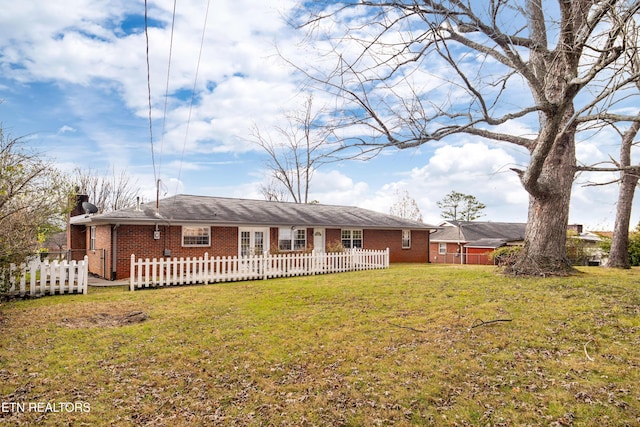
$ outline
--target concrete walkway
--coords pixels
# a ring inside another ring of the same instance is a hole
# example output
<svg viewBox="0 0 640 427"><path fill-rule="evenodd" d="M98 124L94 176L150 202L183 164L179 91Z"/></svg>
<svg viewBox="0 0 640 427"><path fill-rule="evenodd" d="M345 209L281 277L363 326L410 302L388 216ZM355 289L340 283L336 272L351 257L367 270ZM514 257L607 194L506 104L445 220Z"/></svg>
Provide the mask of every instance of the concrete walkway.
<svg viewBox="0 0 640 427"><path fill-rule="evenodd" d="M129 286L129 279L124 279L116 280L112 281L89 275L88 285L94 287L100 287L121 286Z"/></svg>

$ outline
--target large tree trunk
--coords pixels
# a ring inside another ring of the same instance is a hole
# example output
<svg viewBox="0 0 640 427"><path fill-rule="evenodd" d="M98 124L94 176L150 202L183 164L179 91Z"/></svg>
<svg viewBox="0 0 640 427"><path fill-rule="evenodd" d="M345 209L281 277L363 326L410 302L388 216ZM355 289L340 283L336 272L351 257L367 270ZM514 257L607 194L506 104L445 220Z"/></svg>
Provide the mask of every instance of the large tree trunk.
<svg viewBox="0 0 640 427"><path fill-rule="evenodd" d="M566 255L566 237L572 185L576 169L575 140L577 125L573 119L574 112L573 99L577 92L577 86L569 83L572 77L577 75L581 48L575 45L576 31L585 20L592 0L575 0L571 2L561 2L560 6L563 17L557 47L552 51L545 50L548 41L544 24L542 0L529 0L527 5L531 35L541 48L531 52L530 63L536 77L528 81L537 105L541 107L539 111L540 130L535 142L530 147L530 163L525 172L520 174L521 182L529 194L528 220L523 254L512 268L514 274L539 275L564 275L573 269Z"/></svg>
<svg viewBox="0 0 640 427"><path fill-rule="evenodd" d="M639 179L638 173L634 171L625 170L621 172L620 185L615 222L608 266L618 268L630 268L630 262L628 249L629 243L629 225L631 216L632 204L635 192ZM636 120L624 134L621 142L620 155L620 166L625 167L631 166L631 150L635 137L640 129L640 120Z"/></svg>
<svg viewBox="0 0 640 427"><path fill-rule="evenodd" d="M536 275L561 275L570 272L572 268L566 254L566 236L569 213L571 191L575 170L575 152L574 133L570 132L559 138L557 138L551 151L545 160L539 177L534 188L529 187L529 201L528 220L525 237L525 244L522 256L516 265L512 266L511 272L515 274Z"/></svg>
<svg viewBox="0 0 640 427"><path fill-rule="evenodd" d="M629 226L631 214L631 209L636 186L638 182L638 176L629 172L622 172L621 185L617 205L616 216L611 247L610 250L608 266L618 268L630 268L630 263L628 247L629 245Z"/></svg>

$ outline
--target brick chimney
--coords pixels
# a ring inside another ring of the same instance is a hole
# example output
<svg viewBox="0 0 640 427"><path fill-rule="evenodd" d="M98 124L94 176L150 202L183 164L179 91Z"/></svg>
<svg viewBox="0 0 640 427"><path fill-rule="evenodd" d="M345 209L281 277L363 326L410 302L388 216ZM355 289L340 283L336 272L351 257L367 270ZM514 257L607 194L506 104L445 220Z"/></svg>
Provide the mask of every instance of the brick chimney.
<svg viewBox="0 0 640 427"><path fill-rule="evenodd" d="M89 198L88 195L81 194L77 194L74 206L70 212L67 221L67 228L66 232L67 236L67 246L69 253L69 260L82 260L86 252L87 245L86 240L86 226L82 225L70 225L70 218L74 216L83 215L85 212L82 206L82 202L88 202Z"/></svg>
<svg viewBox="0 0 640 427"><path fill-rule="evenodd" d="M83 208L82 205L83 202L88 202L89 200L89 196L87 195L81 194L77 194L75 204L71 212L70 213L70 217L81 215L85 213Z"/></svg>

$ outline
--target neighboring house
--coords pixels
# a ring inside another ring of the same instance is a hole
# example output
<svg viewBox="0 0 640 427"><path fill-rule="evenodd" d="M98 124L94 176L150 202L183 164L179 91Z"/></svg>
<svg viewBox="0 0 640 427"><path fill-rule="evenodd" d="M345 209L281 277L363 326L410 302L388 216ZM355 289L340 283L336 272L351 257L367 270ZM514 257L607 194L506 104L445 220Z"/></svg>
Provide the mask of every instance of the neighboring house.
<svg viewBox="0 0 640 427"><path fill-rule="evenodd" d="M569 236L581 242L581 244L577 246L582 253L575 257L580 260L582 264L595 266L598 265L605 265L608 260L606 254L600 246L602 240L601 233L596 233L588 231L584 231L582 225L569 225L568 229L570 233Z"/></svg>
<svg viewBox="0 0 640 427"><path fill-rule="evenodd" d="M489 258L489 254L499 247L505 246L522 245L524 239L526 223L464 221L451 221L440 224L439 229L430 236L430 262L435 263L464 264L494 264Z"/></svg>
<svg viewBox="0 0 640 427"><path fill-rule="evenodd" d="M390 250L390 262L429 262L429 234L437 227L356 207L336 206L317 204L300 204L280 202L186 195L177 195L151 203L102 214L82 213L82 203L87 201L86 196L78 196L78 202L69 221L68 244L75 258L87 255L89 259L89 272L110 279L120 279L129 277L131 254L139 258L184 257L199 257L207 253L210 257L225 256L240 256L268 251L275 253L303 251L329 251L339 247Z"/></svg>

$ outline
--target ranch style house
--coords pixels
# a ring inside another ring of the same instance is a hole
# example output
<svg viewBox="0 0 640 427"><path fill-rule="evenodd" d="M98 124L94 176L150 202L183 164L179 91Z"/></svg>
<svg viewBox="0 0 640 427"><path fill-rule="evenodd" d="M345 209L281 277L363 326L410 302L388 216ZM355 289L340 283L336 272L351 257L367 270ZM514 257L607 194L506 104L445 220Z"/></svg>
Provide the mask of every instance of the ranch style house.
<svg viewBox="0 0 640 427"><path fill-rule="evenodd" d="M86 210L88 198L79 194L67 228L67 243L73 259L81 259L86 255L89 261L89 273L111 280L128 278L130 274L131 254L137 258L200 257L206 253L210 257L232 257L252 254L315 251L331 252L341 248L357 248L377 250L389 249L389 262L429 263L429 235L438 227L357 207L316 204L300 204L284 202L187 195L179 195L107 213L92 213Z"/></svg>
<svg viewBox="0 0 640 427"><path fill-rule="evenodd" d="M445 221L439 225L438 230L431 235L430 243L431 263L460 264L474 264L489 265L494 264L489 255L498 248L505 246L519 246L523 244L526 227L526 223L493 222L473 221Z"/></svg>

